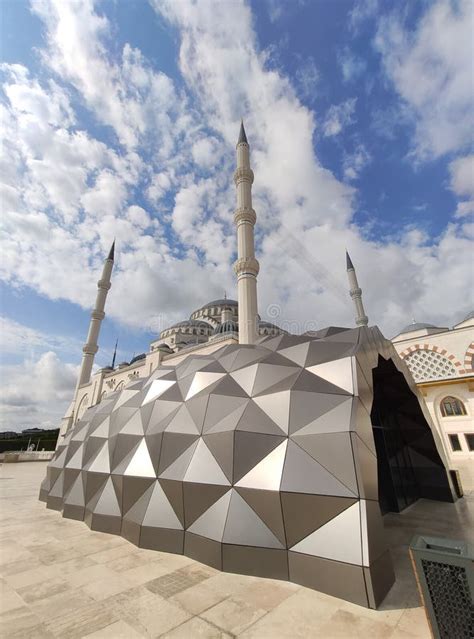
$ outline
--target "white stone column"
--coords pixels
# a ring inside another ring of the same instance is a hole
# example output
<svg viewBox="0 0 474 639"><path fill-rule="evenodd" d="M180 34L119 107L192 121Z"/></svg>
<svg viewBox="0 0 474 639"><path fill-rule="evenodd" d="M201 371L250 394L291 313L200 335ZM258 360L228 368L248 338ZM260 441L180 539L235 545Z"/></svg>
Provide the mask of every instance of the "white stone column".
<svg viewBox="0 0 474 639"><path fill-rule="evenodd" d="M365 312L362 300L362 291L358 284L357 276L353 264L349 255L346 250L346 260L348 280L349 281L350 295L354 302L356 311L356 326L368 326L368 318Z"/></svg>
<svg viewBox="0 0 474 639"><path fill-rule="evenodd" d="M238 280L238 308L239 330L239 344L255 344L258 334L257 275L259 271L259 262L255 259L254 244L254 227L256 220L256 214L252 207L252 198L251 189L254 177L253 173L250 167L249 147L242 122L237 147L237 166L234 177L237 193L237 208L234 215L234 222L237 228L237 259L234 265L234 269Z"/></svg>
<svg viewBox="0 0 474 639"><path fill-rule="evenodd" d="M91 319L86 343L83 348L83 356L78 380L77 384L77 388L90 381L91 374L95 356L98 350L98 340L101 324L105 316L104 309L108 292L111 287L111 277L114 261L114 242L104 265L101 278L98 282L98 290L94 308L91 313Z"/></svg>

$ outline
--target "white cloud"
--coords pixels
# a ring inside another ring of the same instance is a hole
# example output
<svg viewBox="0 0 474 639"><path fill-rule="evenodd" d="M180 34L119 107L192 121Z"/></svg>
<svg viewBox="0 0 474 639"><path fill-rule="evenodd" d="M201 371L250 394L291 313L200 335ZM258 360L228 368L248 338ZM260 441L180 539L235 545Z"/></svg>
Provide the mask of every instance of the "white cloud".
<svg viewBox="0 0 474 639"><path fill-rule="evenodd" d="M356 180L359 176L361 172L372 160L371 155L363 144L358 144L354 151L349 154L345 154L343 161L343 170L344 178L349 181Z"/></svg>
<svg viewBox="0 0 474 639"><path fill-rule="evenodd" d="M309 56L302 60L298 66L295 74L296 86L303 100L310 102L313 102L316 97L318 90L318 86L321 79L317 64L312 56Z"/></svg>
<svg viewBox="0 0 474 639"><path fill-rule="evenodd" d="M468 225L450 226L433 244L423 235L403 228L383 244L367 239L366 231L352 224L355 191L320 164L312 140L319 127L314 114L298 99L298 90L283 73L270 66L267 52L259 51L249 6L243 3L154 3L176 27L180 42L179 62L186 93L177 92L170 79L152 68L142 54L126 45L117 60L107 48L110 25L93 11L92 3L45 2L35 6L47 29L48 45L44 58L69 102L57 112L64 120L52 125L50 115L39 108L23 111L9 101L7 112L12 124L5 148L6 190L9 204L2 221L6 227L0 271L3 278L14 286L25 285L52 299L66 299L88 308L94 300L95 285L113 236L117 237L117 257L106 312L128 326L157 329L184 317L207 300L236 290L231 267L236 245L231 213L236 203L232 179L235 145L241 114L245 119L255 173L254 204L257 214L257 252L260 263L259 298L262 317L274 302L281 307L281 318L302 324L309 319L320 325L352 322L351 300L344 296L344 250L347 245L357 266L369 316L392 334L421 308L427 321L448 323L464 312L465 292L470 284ZM84 103L98 122L112 127L121 145L112 148L71 123L73 96ZM349 101L331 129L348 125L356 103ZM439 308L438 281L449 286L449 304ZM21 77L9 82L28 87L37 80ZM221 153L218 164L211 165L211 146ZM352 171L363 170L354 158ZM213 128L206 135L203 124Z"/></svg>
<svg viewBox="0 0 474 639"><path fill-rule="evenodd" d="M27 359L20 365L1 365L2 385L2 396L0 402L0 430L20 430L27 427L57 427L71 399L77 379L78 367L71 364L64 364L53 351L44 352L38 359Z"/></svg>
<svg viewBox="0 0 474 639"><path fill-rule="evenodd" d="M356 0L352 9L349 14L349 27L355 32L357 32L365 21L375 16L379 5L378 0Z"/></svg>
<svg viewBox="0 0 474 639"><path fill-rule="evenodd" d="M332 105L328 110L323 126L323 135L326 137L335 136L341 133L346 127L355 123L354 115L357 99L355 98L351 98L338 105Z"/></svg>
<svg viewBox="0 0 474 639"><path fill-rule="evenodd" d="M24 325L4 316L0 316L0 351L2 355L23 353L32 356L40 351L53 349L71 353L78 353L81 345L79 340L58 335L48 334Z"/></svg>
<svg viewBox="0 0 474 639"><path fill-rule="evenodd" d="M472 82L472 2L468 0L440 0L426 5L427 9L413 30L408 30L397 13L393 13L380 21L374 44L381 55L385 72L411 114L415 128L413 152L419 161L438 157L450 152L458 152L472 144L474 128Z"/></svg>
<svg viewBox="0 0 474 639"><path fill-rule="evenodd" d="M366 71L366 62L352 52L346 46L342 52L338 54L337 58L339 66L340 66L344 82L351 82L360 78Z"/></svg>
<svg viewBox="0 0 474 639"><path fill-rule="evenodd" d="M468 216L474 214L474 155L468 155L457 159L450 163L449 167L451 176L451 188L455 194L468 199L458 202L456 213L458 217Z"/></svg>

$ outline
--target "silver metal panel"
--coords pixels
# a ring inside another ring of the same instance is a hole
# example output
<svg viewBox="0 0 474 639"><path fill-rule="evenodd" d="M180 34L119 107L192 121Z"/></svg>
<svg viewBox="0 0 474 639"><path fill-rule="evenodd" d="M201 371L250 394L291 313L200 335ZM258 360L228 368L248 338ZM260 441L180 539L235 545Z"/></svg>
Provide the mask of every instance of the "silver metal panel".
<svg viewBox="0 0 474 639"><path fill-rule="evenodd" d="M292 551L358 565L362 565L362 546L360 516L360 507L358 501L347 509L291 548Z"/></svg>
<svg viewBox="0 0 474 639"><path fill-rule="evenodd" d="M145 439L142 440L133 455L123 474L126 476L131 476L151 478L156 476L155 472Z"/></svg>
<svg viewBox="0 0 474 639"><path fill-rule="evenodd" d="M185 475L184 480L188 482L195 482L212 484L229 485L230 483L214 457L202 439L200 439L197 446Z"/></svg>
<svg viewBox="0 0 474 639"><path fill-rule="evenodd" d="M229 490L189 527L188 531L216 541L221 542L224 533L224 529L227 517L232 491Z"/></svg>
<svg viewBox="0 0 474 639"><path fill-rule="evenodd" d="M158 480L153 486L153 490L143 520L142 525L148 527L165 528L182 530L183 527L171 505Z"/></svg>
<svg viewBox="0 0 474 639"><path fill-rule="evenodd" d="M269 548L283 548L283 545L252 509L237 492L233 488L229 508L228 515L224 531L223 542L229 544L236 544L250 546L259 546Z"/></svg>
<svg viewBox="0 0 474 639"><path fill-rule="evenodd" d="M352 357L347 357L311 366L307 369L312 373L321 377L352 394L354 393L354 387L352 369Z"/></svg>
<svg viewBox="0 0 474 639"><path fill-rule="evenodd" d="M290 394L289 390L281 392L257 397L253 400L282 430L284 433L288 433L289 425Z"/></svg>
<svg viewBox="0 0 474 639"><path fill-rule="evenodd" d="M288 440L285 440L261 461L241 479L235 485L243 488L253 488L265 490L279 490L285 458Z"/></svg>

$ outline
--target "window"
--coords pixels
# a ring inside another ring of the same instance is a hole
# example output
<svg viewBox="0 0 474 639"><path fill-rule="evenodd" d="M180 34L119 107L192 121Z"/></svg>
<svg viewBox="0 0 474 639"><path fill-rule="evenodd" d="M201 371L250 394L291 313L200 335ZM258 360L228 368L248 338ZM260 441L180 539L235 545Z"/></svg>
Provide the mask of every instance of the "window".
<svg viewBox="0 0 474 639"><path fill-rule="evenodd" d="M465 436L466 441L469 451L473 452L474 450L474 433L466 433Z"/></svg>
<svg viewBox="0 0 474 639"><path fill-rule="evenodd" d="M414 378L415 382L425 381L431 379L445 379L457 376L456 368L449 359L439 353L432 351L422 349L418 349L403 359L408 367Z"/></svg>
<svg viewBox="0 0 474 639"><path fill-rule="evenodd" d="M459 440L459 436L456 434L451 434L450 433L449 438L453 452L461 451L461 445Z"/></svg>
<svg viewBox="0 0 474 639"><path fill-rule="evenodd" d="M454 397L449 396L444 398L441 402L441 412L444 417L449 416L457 416L466 415L466 410L464 404L458 399Z"/></svg>

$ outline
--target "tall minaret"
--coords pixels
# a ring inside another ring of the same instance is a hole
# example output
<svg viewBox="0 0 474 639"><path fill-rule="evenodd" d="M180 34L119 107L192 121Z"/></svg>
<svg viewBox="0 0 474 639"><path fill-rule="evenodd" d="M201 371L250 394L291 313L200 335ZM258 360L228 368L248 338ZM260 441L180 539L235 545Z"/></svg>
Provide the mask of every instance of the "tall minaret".
<svg viewBox="0 0 474 639"><path fill-rule="evenodd" d="M362 300L362 291L358 284L358 282L354 266L347 251L346 252L346 266L350 290L350 295L354 302L356 310L356 326L368 326L368 318L365 313Z"/></svg>
<svg viewBox="0 0 474 639"><path fill-rule="evenodd" d="M237 152L237 167L233 177L237 191L237 208L234 215L234 221L237 227L237 238L238 242L237 259L233 266L238 279L238 308L239 330L239 344L255 344L258 334L257 278L259 270L259 262L255 259L254 244L254 227L256 220L256 214L252 207L252 199L251 188L254 177L253 172L250 167L249 154L249 147L243 123L241 122L239 138L236 148Z"/></svg>
<svg viewBox="0 0 474 639"><path fill-rule="evenodd" d="M83 349L83 357L79 376L77 384L77 388L83 384L89 382L94 361L94 357L98 350L98 339L102 320L105 316L104 310L107 294L111 286L111 277L114 261L115 240L112 245L102 271L102 276L97 285L98 289L95 306L91 313L91 317L87 339Z"/></svg>

